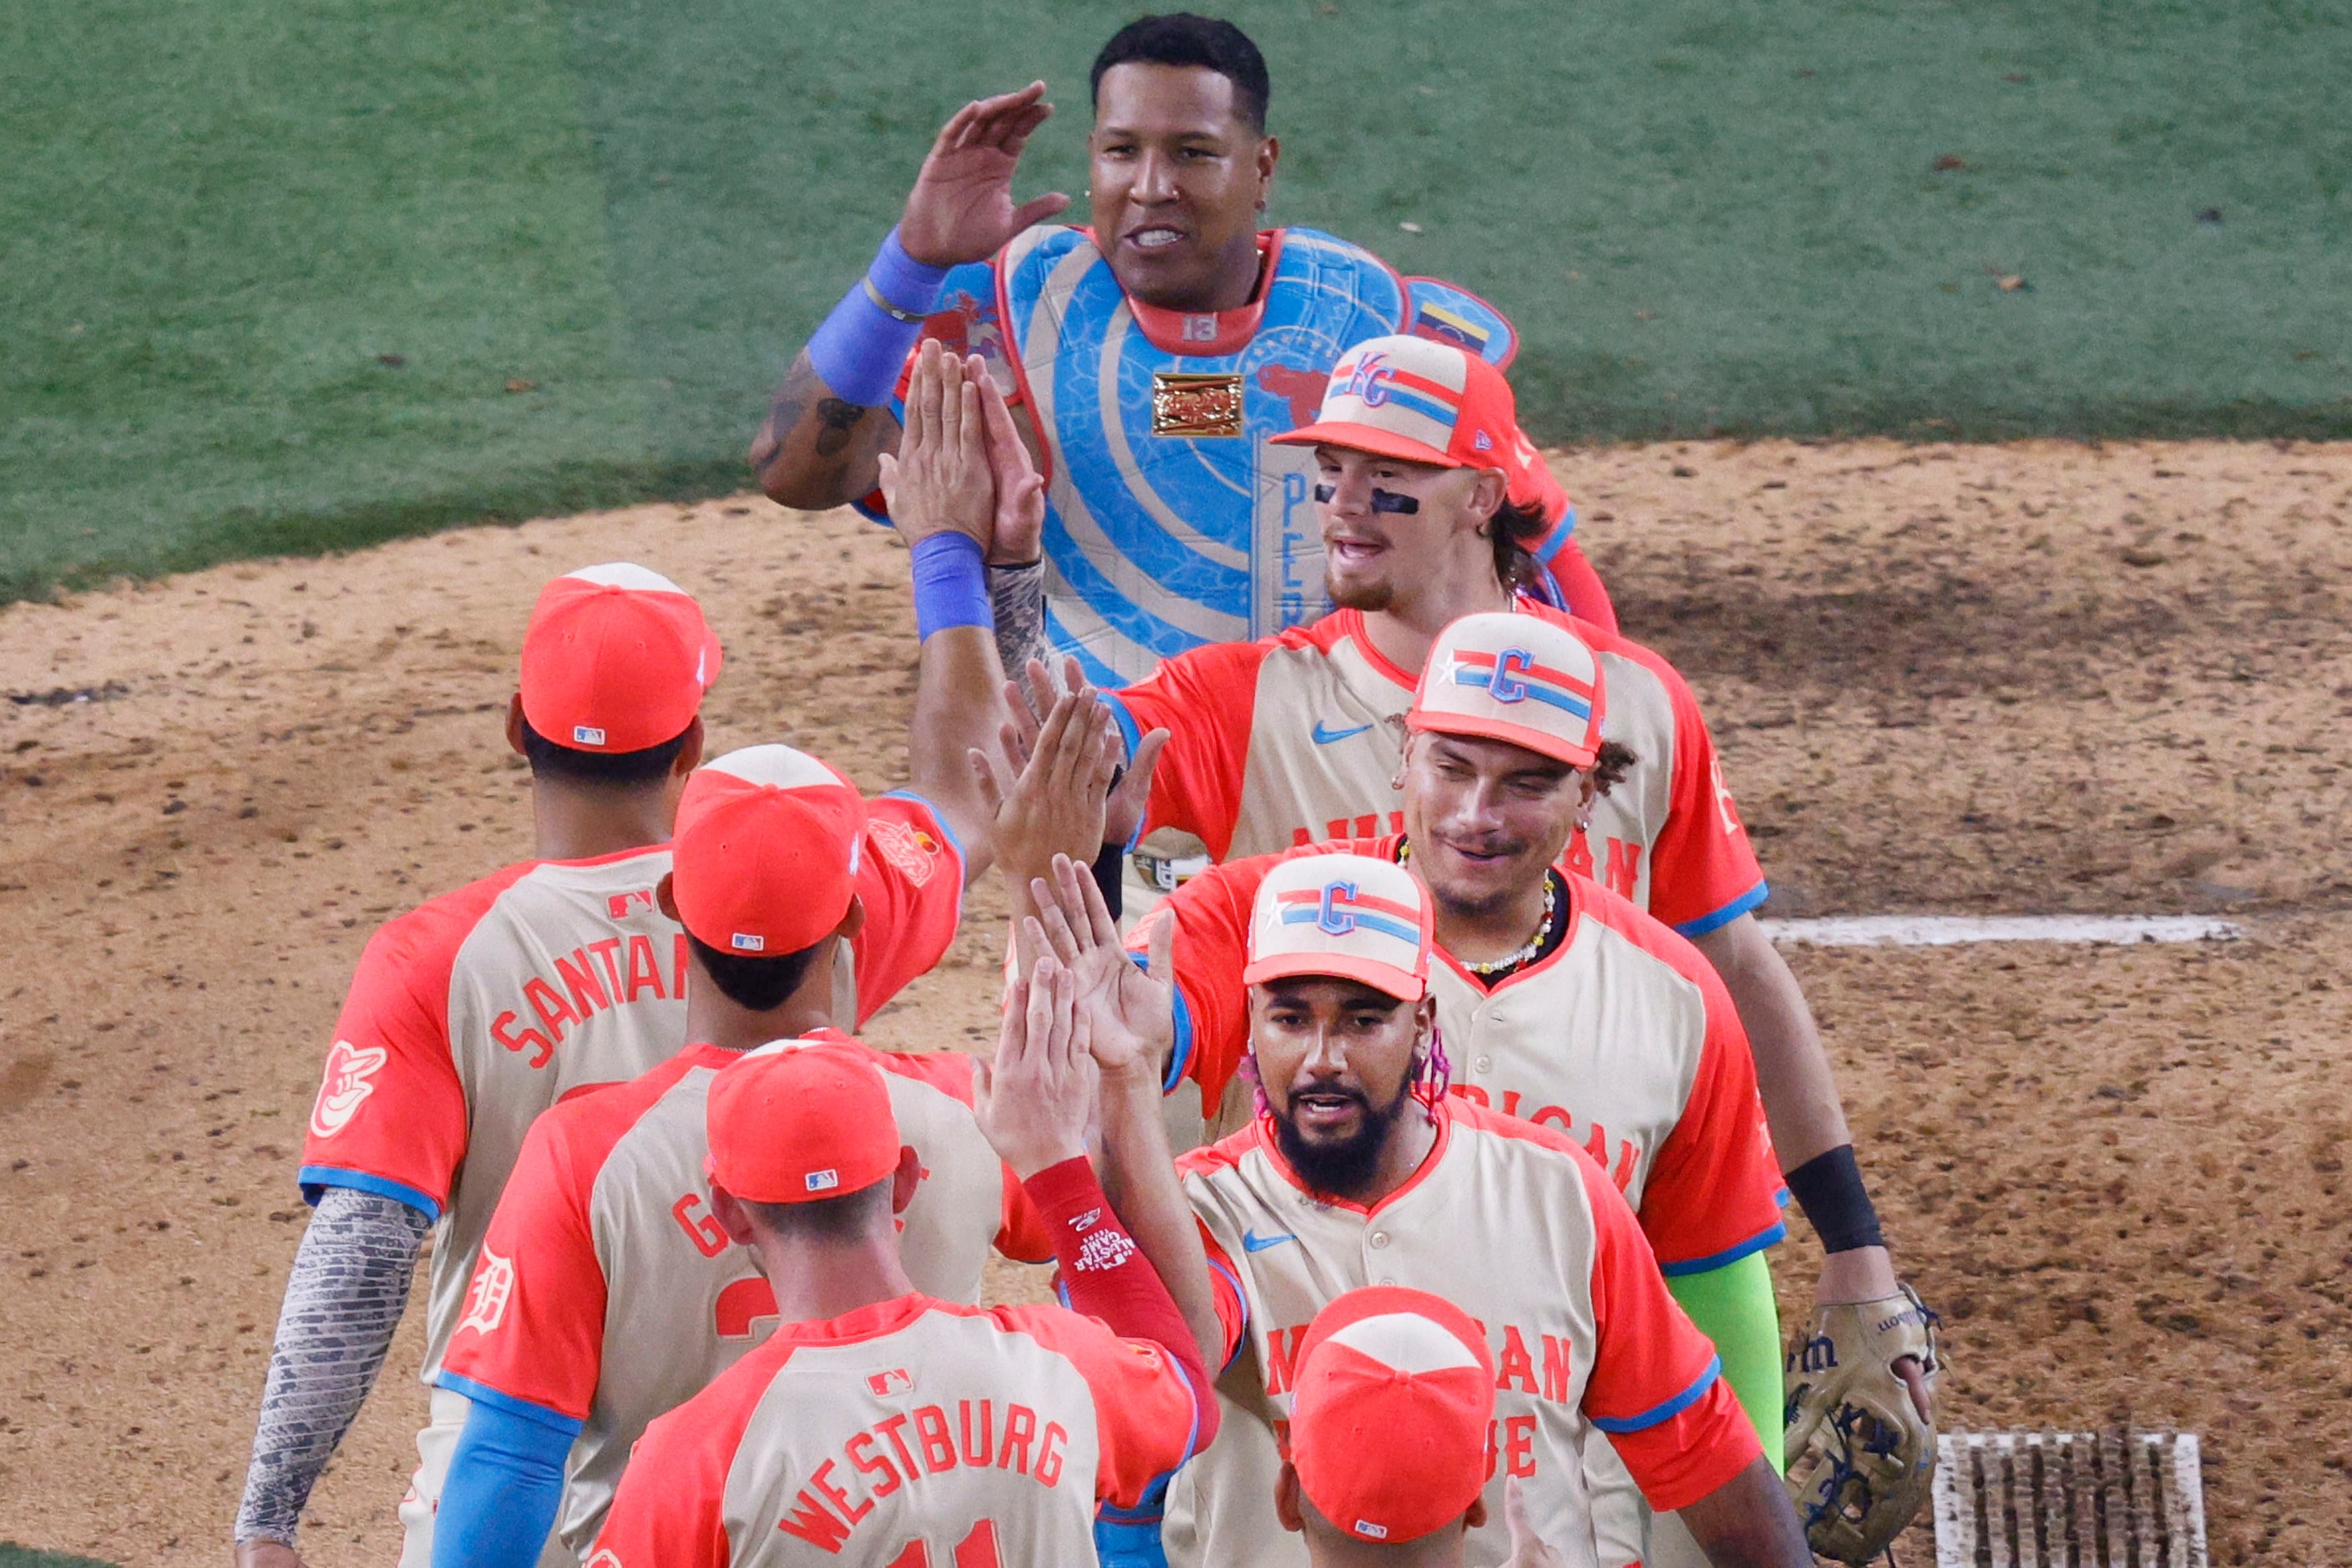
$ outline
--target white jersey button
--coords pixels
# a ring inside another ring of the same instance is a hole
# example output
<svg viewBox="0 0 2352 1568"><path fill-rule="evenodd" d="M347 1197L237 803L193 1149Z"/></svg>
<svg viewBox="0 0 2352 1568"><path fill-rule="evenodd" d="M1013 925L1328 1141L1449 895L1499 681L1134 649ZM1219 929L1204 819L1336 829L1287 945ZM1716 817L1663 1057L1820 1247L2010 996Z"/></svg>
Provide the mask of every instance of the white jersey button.
<svg viewBox="0 0 2352 1568"><path fill-rule="evenodd" d="M1486 1055L1481 1055L1475 1058L1474 1067L1476 1071L1483 1073L1492 1071L1492 1057Z"/></svg>
<svg viewBox="0 0 2352 1568"><path fill-rule="evenodd" d="M1385 1231L1373 1231L1370 1237L1370 1245L1375 1248L1383 1248L1389 1244L1390 1237Z"/></svg>

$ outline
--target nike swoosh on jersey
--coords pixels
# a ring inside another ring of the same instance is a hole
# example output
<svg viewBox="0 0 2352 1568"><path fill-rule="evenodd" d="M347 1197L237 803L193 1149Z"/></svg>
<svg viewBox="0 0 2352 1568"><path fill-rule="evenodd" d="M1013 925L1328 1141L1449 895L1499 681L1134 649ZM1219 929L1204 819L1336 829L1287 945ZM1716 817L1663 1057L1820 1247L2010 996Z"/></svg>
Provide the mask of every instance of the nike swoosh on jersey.
<svg viewBox="0 0 2352 1568"><path fill-rule="evenodd" d="M1328 745L1367 731L1373 727L1370 722L1342 730L1333 730L1324 721L1318 720L1312 731L1312 739L1318 745Z"/></svg>
<svg viewBox="0 0 2352 1568"><path fill-rule="evenodd" d="M1286 1242L1296 1241L1297 1237L1294 1233L1283 1233L1268 1237L1260 1237L1252 1230L1245 1230L1243 1239L1245 1251L1253 1254L1265 1250Z"/></svg>

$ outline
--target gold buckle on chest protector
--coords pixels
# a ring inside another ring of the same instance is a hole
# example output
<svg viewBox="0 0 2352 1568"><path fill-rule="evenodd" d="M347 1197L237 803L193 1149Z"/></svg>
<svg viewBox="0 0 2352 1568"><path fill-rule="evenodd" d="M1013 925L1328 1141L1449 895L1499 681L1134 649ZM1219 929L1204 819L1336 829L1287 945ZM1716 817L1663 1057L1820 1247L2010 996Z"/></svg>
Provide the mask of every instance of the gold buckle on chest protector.
<svg viewBox="0 0 2352 1568"><path fill-rule="evenodd" d="M1242 437L1244 427L1243 378L1239 373L1190 373L1155 372L1152 400L1152 434L1156 437L1202 438Z"/></svg>

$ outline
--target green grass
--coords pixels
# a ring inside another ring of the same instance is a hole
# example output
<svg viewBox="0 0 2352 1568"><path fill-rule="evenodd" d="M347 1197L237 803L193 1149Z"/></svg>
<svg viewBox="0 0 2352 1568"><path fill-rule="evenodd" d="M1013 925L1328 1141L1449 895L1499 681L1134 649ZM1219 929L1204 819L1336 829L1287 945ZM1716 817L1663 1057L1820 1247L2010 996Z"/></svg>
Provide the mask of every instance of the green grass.
<svg viewBox="0 0 2352 1568"><path fill-rule="evenodd" d="M1045 75L1063 110L1034 144L1027 188L1082 189L1086 62L1140 0L810 5L782 0L96 0L0 16L0 595L264 552L327 550L461 521L736 487L744 443L786 358L872 252L939 121L967 97ZM2352 436L2352 5L1978 0L1588 0L1587 5L1286 0L1233 8L1270 56L1285 154L1275 217L1328 227L1487 294L1522 326L1522 407L1540 436L1587 441L1686 434Z"/></svg>
<svg viewBox="0 0 2352 1568"><path fill-rule="evenodd" d="M25 1548L10 1542L0 1542L0 1568L114 1568L114 1566L96 1560Z"/></svg>

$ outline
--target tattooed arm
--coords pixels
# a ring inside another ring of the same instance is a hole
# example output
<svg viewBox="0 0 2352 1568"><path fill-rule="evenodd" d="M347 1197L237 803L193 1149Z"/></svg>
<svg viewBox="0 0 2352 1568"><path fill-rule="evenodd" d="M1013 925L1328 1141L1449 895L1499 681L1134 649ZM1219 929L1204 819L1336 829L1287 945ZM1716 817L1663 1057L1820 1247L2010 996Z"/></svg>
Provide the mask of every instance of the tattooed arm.
<svg viewBox="0 0 2352 1568"><path fill-rule="evenodd" d="M869 493L877 483L879 454L896 451L901 428L887 407L863 407L835 395L812 367L805 350L795 358L752 445L749 458L763 491L782 505L808 510L824 510L848 503Z"/></svg>

